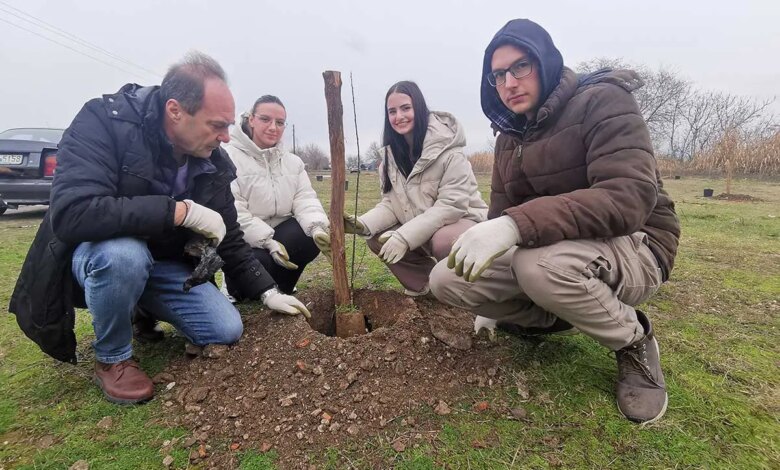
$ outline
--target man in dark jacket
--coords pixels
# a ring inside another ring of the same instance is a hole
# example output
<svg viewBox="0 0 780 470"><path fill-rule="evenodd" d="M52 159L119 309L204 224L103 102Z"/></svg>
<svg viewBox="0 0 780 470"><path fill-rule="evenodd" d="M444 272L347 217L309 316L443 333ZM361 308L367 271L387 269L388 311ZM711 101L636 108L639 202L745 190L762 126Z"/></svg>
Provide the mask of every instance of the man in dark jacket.
<svg viewBox="0 0 780 470"><path fill-rule="evenodd" d="M132 358L132 314L137 307L158 319L171 323L189 342L197 346L236 343L243 331L240 314L212 283L204 283L184 293L183 284L192 273L195 261L184 254L185 242L195 235L205 237L224 261L224 272L237 282L245 298L261 299L270 309L290 314L309 313L300 301L277 290L273 280L252 255L237 222L230 182L235 178L235 168L219 145L229 140L228 127L234 123L235 106L222 69L216 61L200 53L192 53L169 69L160 87L125 86L117 93L88 101L66 131L59 147L57 172L53 182L51 204L26 259L9 306L25 333L56 359L75 362L74 307L82 295L94 321L95 379L110 402L138 404L153 397L153 383Z"/></svg>
<svg viewBox="0 0 780 470"><path fill-rule="evenodd" d="M647 423L658 419L665 413L667 397L656 339L648 316L633 307L647 300L670 275L681 231L671 199L663 189L653 153L649 132L631 92L642 83L634 72L604 70L580 77L564 66L562 58L545 29L526 19L510 21L498 32L485 50L480 101L497 134L488 221L470 228L456 241L447 262L438 263L431 276L431 289L439 300L476 312L475 330L496 327L521 335L585 333L616 353L618 365L617 400L620 411L630 420Z"/></svg>

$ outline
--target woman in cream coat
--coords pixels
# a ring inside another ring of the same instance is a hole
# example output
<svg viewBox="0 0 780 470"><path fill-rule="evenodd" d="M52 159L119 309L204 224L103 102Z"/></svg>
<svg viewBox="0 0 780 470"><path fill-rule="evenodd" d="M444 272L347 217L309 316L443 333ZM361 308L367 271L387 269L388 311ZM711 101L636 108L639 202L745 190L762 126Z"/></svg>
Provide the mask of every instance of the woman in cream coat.
<svg viewBox="0 0 780 470"><path fill-rule="evenodd" d="M291 294L306 265L315 259L320 251L330 255L329 220L312 187L303 162L299 157L282 149L281 142L286 124L286 110L279 98L267 94L256 101L251 112L243 115L240 126L233 126L230 142L224 146L237 170L237 178L231 185L240 224L246 242L252 246L254 255L258 258L277 283L279 290L287 294ZM235 296L230 279L226 279L228 291Z"/></svg>
<svg viewBox="0 0 780 470"><path fill-rule="evenodd" d="M345 231L370 237L368 247L383 260L405 289L405 293L412 296L423 295L428 292L428 279L435 262L446 257L458 236L476 223L486 220L487 206L480 196L475 175L463 151L465 144L464 132L454 117L449 113L429 111L419 87L413 82L401 81L391 87L385 98L385 123L383 136L384 156L379 170L383 195L382 200L371 210L359 217L345 216Z"/></svg>

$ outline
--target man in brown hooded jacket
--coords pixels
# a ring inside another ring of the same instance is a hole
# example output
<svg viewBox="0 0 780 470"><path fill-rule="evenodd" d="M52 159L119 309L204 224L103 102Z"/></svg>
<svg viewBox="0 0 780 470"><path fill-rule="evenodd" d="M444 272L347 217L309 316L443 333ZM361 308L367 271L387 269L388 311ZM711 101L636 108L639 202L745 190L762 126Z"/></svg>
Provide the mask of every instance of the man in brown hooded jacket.
<svg viewBox="0 0 780 470"><path fill-rule="evenodd" d="M482 107L497 135L488 220L469 229L457 240L447 261L439 263L431 274L431 290L439 300L476 312L475 330L497 327L518 335L569 334L581 331L617 353L618 369L617 398L619 410L631 421L653 422L666 411L667 397L657 342L648 316L633 307L647 300L667 280L673 265L680 233L679 222L658 173L649 133L631 92L643 84L635 72L604 70L582 76L563 66L563 59L545 30L529 20L519 19L508 22L495 36L485 51L481 92Z"/></svg>

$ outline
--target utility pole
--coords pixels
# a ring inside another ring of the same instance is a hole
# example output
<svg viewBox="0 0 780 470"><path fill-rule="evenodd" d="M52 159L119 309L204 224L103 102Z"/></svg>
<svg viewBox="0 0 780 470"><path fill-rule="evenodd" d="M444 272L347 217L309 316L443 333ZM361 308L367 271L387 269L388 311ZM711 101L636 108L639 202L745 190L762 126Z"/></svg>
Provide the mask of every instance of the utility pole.
<svg viewBox="0 0 780 470"><path fill-rule="evenodd" d="M295 130L295 126L293 123L292 128L292 133L293 147L293 151L292 153L297 155L296 148L296 141Z"/></svg>

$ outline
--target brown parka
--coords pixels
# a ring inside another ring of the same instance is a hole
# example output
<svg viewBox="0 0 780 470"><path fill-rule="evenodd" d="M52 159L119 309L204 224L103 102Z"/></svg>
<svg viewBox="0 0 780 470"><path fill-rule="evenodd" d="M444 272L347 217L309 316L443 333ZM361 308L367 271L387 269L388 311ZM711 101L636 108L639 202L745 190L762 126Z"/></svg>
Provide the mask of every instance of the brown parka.
<svg viewBox="0 0 780 470"><path fill-rule="evenodd" d="M517 223L524 247L540 247L568 239L601 239L622 236L641 231L648 234L650 248L657 258L666 281L673 266L680 235L680 227L673 202L665 191L657 169L649 132L631 92L643 84L634 72L622 70L599 74L597 79L581 83L574 71L564 67L559 83L539 109L529 128L517 134L500 133L496 142L489 219L509 214Z"/></svg>

